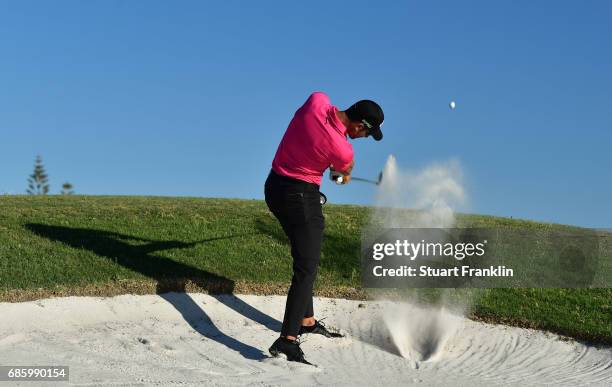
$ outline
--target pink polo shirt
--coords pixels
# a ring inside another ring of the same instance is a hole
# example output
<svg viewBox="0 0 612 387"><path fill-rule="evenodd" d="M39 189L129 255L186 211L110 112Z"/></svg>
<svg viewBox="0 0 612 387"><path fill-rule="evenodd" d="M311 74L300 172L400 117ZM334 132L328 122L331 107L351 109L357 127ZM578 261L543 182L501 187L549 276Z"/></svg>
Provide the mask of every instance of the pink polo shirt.
<svg viewBox="0 0 612 387"><path fill-rule="evenodd" d="M272 164L272 169L278 174L315 184L320 185L324 171L332 164L336 170L345 171L352 161L354 154L352 146L348 141L346 135L346 129L335 113L338 109L331 104L329 97L321 92L314 92L308 99L301 108L297 110L286 131L280 143Z"/></svg>

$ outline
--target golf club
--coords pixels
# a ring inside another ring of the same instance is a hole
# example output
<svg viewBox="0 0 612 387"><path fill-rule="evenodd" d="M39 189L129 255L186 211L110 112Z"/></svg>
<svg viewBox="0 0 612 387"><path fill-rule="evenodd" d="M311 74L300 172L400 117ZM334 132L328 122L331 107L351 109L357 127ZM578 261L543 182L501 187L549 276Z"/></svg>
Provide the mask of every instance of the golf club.
<svg viewBox="0 0 612 387"><path fill-rule="evenodd" d="M351 180L365 182L373 184L378 185L381 183L382 179L382 172L380 172L376 181L368 179L357 177L351 177Z"/></svg>
<svg viewBox="0 0 612 387"><path fill-rule="evenodd" d="M357 177L351 177L351 180L356 181L364 182L376 185L378 185L381 183L383 175L382 172L380 172L377 180L373 180ZM331 176L333 181L337 184L342 184L343 178L341 175L336 175L332 174Z"/></svg>

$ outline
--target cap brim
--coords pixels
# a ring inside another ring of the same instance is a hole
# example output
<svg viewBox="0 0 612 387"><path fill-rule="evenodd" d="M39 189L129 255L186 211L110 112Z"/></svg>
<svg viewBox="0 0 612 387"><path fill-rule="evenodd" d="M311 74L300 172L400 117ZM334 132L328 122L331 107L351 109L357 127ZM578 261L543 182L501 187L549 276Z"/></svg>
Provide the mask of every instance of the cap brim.
<svg viewBox="0 0 612 387"><path fill-rule="evenodd" d="M380 127L375 127L377 128L372 128L369 133L374 139L374 140L378 141L382 140L383 136L382 132L380 129Z"/></svg>

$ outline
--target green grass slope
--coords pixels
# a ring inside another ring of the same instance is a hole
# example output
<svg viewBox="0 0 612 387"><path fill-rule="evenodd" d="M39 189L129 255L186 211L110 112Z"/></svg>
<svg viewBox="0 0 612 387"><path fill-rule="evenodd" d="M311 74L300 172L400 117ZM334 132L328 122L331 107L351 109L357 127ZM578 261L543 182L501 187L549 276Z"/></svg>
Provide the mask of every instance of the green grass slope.
<svg viewBox="0 0 612 387"><path fill-rule="evenodd" d="M245 200L146 197L58 196L42 197L0 196L0 301L17 301L57 295L109 295L125 293L147 293L174 290L221 292L284 294L291 277L291 261L288 242L281 229L262 201ZM446 296L459 297L469 294L472 305L468 312L472 318L549 330L579 339L608 344L612 343L612 289L490 289L474 290L445 291ZM368 207L325 205L324 210L326 218L325 238L316 289L321 296L362 297L366 295L359 287L360 274L359 255L361 230L368 220ZM492 217L461 215L458 221L484 227L509 226L539 228L560 226ZM435 299L436 290L424 292L423 300Z"/></svg>

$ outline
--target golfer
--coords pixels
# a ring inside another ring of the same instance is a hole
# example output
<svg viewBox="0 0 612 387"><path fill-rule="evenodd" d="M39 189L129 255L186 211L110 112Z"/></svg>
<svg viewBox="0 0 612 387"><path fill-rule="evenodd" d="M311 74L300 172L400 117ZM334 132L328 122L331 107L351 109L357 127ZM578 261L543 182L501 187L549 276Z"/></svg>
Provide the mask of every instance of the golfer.
<svg viewBox="0 0 612 387"><path fill-rule="evenodd" d="M298 336L305 333L321 334L327 337L341 337L339 333L330 332L323 323L315 319L313 307L313 287L319 262L324 228L324 220L319 189L324 171L329 168L342 176L342 185L349 182L354 163L354 151L346 136L352 139L371 136L379 142L382 138L381 126L385 117L379 105L369 100L361 100L342 112L331 104L329 97L321 92L314 92L295 113L280 143L273 161L270 173L265 183L265 199L269 209L279 221L290 242L293 261L293 275L287 297L284 317L280 336L268 350L274 356L284 353L288 360L310 364L306 360L297 340Z"/></svg>

